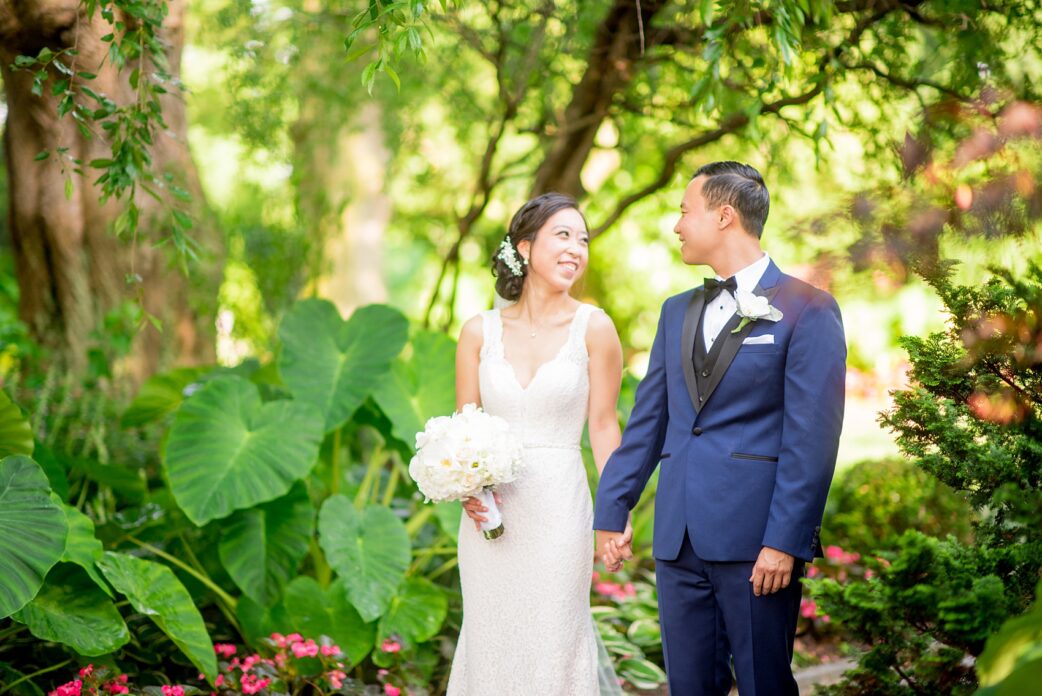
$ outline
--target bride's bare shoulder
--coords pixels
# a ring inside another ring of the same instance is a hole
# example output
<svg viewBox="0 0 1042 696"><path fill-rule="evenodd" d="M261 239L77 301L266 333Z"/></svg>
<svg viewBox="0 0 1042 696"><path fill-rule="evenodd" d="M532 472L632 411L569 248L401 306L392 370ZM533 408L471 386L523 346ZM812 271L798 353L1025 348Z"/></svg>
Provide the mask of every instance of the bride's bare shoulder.
<svg viewBox="0 0 1042 696"><path fill-rule="evenodd" d="M458 344L459 349L480 349L483 343L483 317L479 314L473 316L464 323L461 329Z"/></svg>

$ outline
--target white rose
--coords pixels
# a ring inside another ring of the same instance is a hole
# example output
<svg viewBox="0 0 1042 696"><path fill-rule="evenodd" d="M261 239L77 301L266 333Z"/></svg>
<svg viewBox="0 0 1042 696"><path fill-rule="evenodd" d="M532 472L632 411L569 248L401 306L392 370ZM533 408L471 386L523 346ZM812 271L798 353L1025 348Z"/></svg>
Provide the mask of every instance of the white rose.
<svg viewBox="0 0 1042 696"><path fill-rule="evenodd" d="M777 321L781 319L783 315L780 311L770 305L767 297L760 296L748 291L738 290L736 293L736 300L738 307L738 315L754 320L766 318L771 321Z"/></svg>

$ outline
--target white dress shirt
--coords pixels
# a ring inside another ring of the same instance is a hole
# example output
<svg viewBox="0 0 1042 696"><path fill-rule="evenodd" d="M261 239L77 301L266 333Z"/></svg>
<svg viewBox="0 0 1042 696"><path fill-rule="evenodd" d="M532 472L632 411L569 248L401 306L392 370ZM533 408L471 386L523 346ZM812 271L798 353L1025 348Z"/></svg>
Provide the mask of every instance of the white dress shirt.
<svg viewBox="0 0 1042 696"><path fill-rule="evenodd" d="M722 329L734 315L737 310L737 303L733 294L728 290L722 290L710 304L706 306L703 318L703 338L707 353L711 350ZM736 272L734 276L739 290L753 292L770 263L770 259L765 251L764 256L753 263ZM717 280L725 280L718 275Z"/></svg>

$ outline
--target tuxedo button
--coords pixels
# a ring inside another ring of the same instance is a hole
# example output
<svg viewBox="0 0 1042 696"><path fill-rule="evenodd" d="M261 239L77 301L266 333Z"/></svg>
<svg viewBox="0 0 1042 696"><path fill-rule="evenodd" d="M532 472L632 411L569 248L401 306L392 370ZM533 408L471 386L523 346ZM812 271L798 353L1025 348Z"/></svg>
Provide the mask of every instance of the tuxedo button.
<svg viewBox="0 0 1042 696"><path fill-rule="evenodd" d="M704 377L704 378L709 376L709 372L707 370L703 370L701 373L701 376Z"/></svg>
<svg viewBox="0 0 1042 696"><path fill-rule="evenodd" d="M703 428L697 426L693 428L692 433L695 436L700 436L703 432Z"/></svg>

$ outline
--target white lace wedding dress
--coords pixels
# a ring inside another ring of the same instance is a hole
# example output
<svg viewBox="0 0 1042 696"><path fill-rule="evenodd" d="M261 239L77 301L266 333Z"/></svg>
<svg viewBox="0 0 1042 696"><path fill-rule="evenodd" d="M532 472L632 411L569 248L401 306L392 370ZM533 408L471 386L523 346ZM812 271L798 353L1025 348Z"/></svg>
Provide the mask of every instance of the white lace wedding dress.
<svg viewBox="0 0 1042 696"><path fill-rule="evenodd" d="M581 304L571 324L567 340L555 357L539 367L528 387L522 387L504 353L499 309L484 312L479 377L482 406L487 412L505 419L523 442L525 470L517 482L499 487L505 535L495 540L486 540L465 514L460 527L458 553L463 601L463 623L448 685L448 696L597 696L621 693L604 649L599 647L589 605L593 547L591 494L580 452L580 440L588 412L589 380L585 333L590 314L599 309Z"/></svg>

